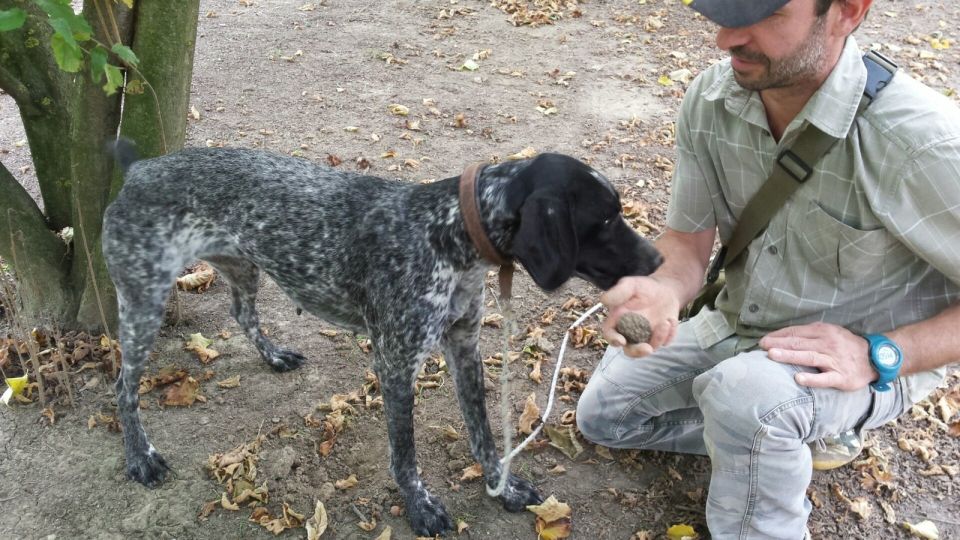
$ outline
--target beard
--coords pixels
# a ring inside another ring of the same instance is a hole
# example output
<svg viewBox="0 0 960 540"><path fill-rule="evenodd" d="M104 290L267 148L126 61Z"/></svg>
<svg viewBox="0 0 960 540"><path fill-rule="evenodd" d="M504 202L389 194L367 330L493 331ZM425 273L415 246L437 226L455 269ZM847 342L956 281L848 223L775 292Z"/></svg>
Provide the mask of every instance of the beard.
<svg viewBox="0 0 960 540"><path fill-rule="evenodd" d="M734 78L740 86L748 90L755 91L787 87L818 74L824 62L826 53L824 34L826 25L826 17L820 17L815 22L809 33L798 48L785 58L773 60L761 53L751 51L742 46L730 48L730 54L748 61L761 63L765 68L757 75L748 75L734 70Z"/></svg>

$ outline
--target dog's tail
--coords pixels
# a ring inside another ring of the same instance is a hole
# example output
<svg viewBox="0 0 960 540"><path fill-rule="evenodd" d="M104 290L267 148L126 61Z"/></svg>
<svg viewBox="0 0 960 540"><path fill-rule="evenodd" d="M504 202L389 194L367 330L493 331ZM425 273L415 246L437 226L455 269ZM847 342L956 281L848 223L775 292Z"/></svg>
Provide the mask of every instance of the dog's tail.
<svg viewBox="0 0 960 540"><path fill-rule="evenodd" d="M124 176L128 170L139 158L135 144L130 140L120 137L115 141L107 142L107 150L111 153Z"/></svg>

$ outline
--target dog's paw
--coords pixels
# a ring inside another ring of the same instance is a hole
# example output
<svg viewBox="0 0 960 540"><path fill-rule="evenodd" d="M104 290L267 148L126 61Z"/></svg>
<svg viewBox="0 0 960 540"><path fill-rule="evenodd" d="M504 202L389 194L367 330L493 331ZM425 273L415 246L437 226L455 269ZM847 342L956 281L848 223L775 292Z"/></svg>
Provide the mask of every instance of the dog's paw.
<svg viewBox="0 0 960 540"><path fill-rule="evenodd" d="M145 454L139 454L131 458L128 454L126 473L128 478L136 481L150 488L155 488L162 484L170 469L162 456L151 446Z"/></svg>
<svg viewBox="0 0 960 540"><path fill-rule="evenodd" d="M433 537L437 535L442 535L454 529L454 524L442 503L427 491L422 490L415 496L416 500L408 504L406 509L411 526L417 536Z"/></svg>
<svg viewBox="0 0 960 540"><path fill-rule="evenodd" d="M531 482L512 474L511 473L503 492L499 497L502 502L505 509L510 512L520 512L526 510L527 505L536 505L542 503L544 499L538 490Z"/></svg>
<svg viewBox="0 0 960 540"><path fill-rule="evenodd" d="M264 358L274 371L279 372L286 372L300 367L305 362L306 358L302 355L293 351L285 349L277 349L273 352Z"/></svg>

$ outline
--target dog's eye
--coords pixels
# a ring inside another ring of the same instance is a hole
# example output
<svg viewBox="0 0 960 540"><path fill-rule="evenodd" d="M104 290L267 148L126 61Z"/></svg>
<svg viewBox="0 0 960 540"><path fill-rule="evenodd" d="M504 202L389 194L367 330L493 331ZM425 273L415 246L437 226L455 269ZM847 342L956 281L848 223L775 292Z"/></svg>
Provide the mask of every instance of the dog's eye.
<svg viewBox="0 0 960 540"><path fill-rule="evenodd" d="M603 227L607 227L611 225L613 222L614 221L613 218L609 218L605 220L602 222Z"/></svg>

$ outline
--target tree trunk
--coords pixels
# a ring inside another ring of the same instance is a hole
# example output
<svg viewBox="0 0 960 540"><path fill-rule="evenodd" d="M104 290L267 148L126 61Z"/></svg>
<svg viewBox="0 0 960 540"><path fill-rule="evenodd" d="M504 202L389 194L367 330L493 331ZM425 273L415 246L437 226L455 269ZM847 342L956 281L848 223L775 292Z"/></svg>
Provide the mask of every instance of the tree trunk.
<svg viewBox="0 0 960 540"><path fill-rule="evenodd" d="M41 324L65 330L116 328L116 294L104 267L100 242L103 211L122 183L111 157L104 149L105 143L115 138L121 122L121 95L107 96L99 84L93 82L86 68L75 74L60 71L49 47L51 31L45 14L29 2L0 0L0 9L19 7L29 12L26 24L19 30L0 33L0 86L16 100L25 128L43 200L44 212L1 164L0 168L0 257L13 265L18 281L21 312L27 324ZM132 46L140 61L139 69L127 72L127 82L140 79L144 94L126 94L122 132L137 143L143 157L163 154L183 146L199 5L199 0L138 0L132 14L121 3L86 0L83 13L99 42L109 45L121 41ZM68 225L74 228L73 242L67 245L56 233ZM96 7L114 10L114 22Z"/></svg>

